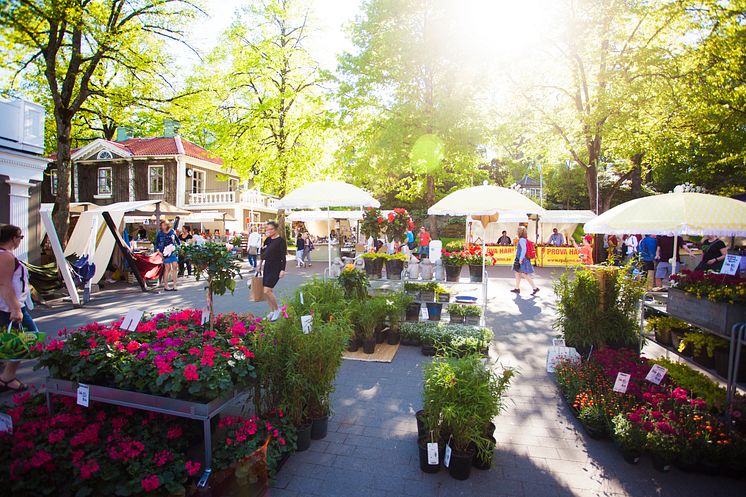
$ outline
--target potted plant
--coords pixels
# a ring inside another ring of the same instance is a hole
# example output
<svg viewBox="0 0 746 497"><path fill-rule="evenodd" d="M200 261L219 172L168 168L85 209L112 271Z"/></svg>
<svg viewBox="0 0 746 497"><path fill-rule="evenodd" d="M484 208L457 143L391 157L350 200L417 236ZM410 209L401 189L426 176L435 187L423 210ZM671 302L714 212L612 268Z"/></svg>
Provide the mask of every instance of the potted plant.
<svg viewBox="0 0 746 497"><path fill-rule="evenodd" d="M419 321L420 314L421 310L421 303L418 301L412 301L407 304L405 317L406 321L415 321L413 322Z"/></svg>
<svg viewBox="0 0 746 497"><path fill-rule="evenodd" d="M213 299L215 294L222 295L229 291L233 294L236 284L236 277L241 277L239 264L223 243L208 242L201 245L194 244L190 245L182 244L179 249L187 259L191 260L195 273L195 277L197 281L204 277L207 281L207 306L210 311L210 328L213 329L214 319L214 310Z"/></svg>
<svg viewBox="0 0 746 497"><path fill-rule="evenodd" d="M367 354L374 354L376 342L375 332L381 317L382 313L381 305L377 303L374 299L368 299L363 301L358 301L355 305L355 316L357 329L359 330L363 348L363 352Z"/></svg>
<svg viewBox="0 0 746 497"><path fill-rule="evenodd" d="M452 290L440 284L434 285L435 299L436 301L444 303L448 303L450 301Z"/></svg>
<svg viewBox="0 0 746 497"><path fill-rule="evenodd" d="M700 331L691 331L684 334L678 349L681 353L690 345L695 362L703 367L712 370L715 366L714 354L716 349L728 349L729 343L724 339L706 332Z"/></svg>
<svg viewBox="0 0 746 497"><path fill-rule="evenodd" d="M625 413L619 413L612 419L613 429L613 438L615 442L621 450L624 460L631 464L637 464L646 444L646 433L639 424L632 422Z"/></svg>
<svg viewBox="0 0 746 497"><path fill-rule="evenodd" d="M465 320L465 324L470 325L478 325L480 320L481 314L481 307L474 305L462 305L462 312Z"/></svg>
<svg viewBox="0 0 746 497"><path fill-rule="evenodd" d="M406 322L401 324L401 341L402 345L420 346L421 342L421 324L419 323Z"/></svg>
<svg viewBox="0 0 746 497"><path fill-rule="evenodd" d="M420 299L420 291L423 285L419 283L405 282L404 287L405 293L415 299Z"/></svg>
<svg viewBox="0 0 746 497"><path fill-rule="evenodd" d="M430 282L426 283L420 283L420 299L424 302L428 302L435 301L435 294L438 287L438 284L434 282Z"/></svg>
<svg viewBox="0 0 746 497"><path fill-rule="evenodd" d="M399 253L391 255L387 255L385 259L386 275L387 279L394 280L401 280L401 275L404 269L404 264L407 260L407 256L402 253Z"/></svg>
<svg viewBox="0 0 746 497"><path fill-rule="evenodd" d="M337 279L337 280L344 290L345 294L348 299L364 299L368 294L368 289L370 285L366 273L355 268L353 264L346 264Z"/></svg>
<svg viewBox="0 0 746 497"><path fill-rule="evenodd" d="M448 305L447 309L450 319L450 323L455 324L465 324L465 319L464 310L465 306L457 303L453 303Z"/></svg>
<svg viewBox="0 0 746 497"><path fill-rule="evenodd" d="M361 255L361 257L364 262L366 275L370 278L381 279L384 260L386 259L387 255L380 253L369 252Z"/></svg>
<svg viewBox="0 0 746 497"><path fill-rule="evenodd" d="M395 208L387 214L385 226L385 233L390 240L401 242L406 240L406 235L407 229L414 230L414 223L406 209L400 208Z"/></svg>
<svg viewBox="0 0 746 497"><path fill-rule="evenodd" d="M668 346L672 346L672 330L683 330L688 328L688 324L678 319L665 316L655 316L647 319L647 323L654 333L656 342L662 345Z"/></svg>
<svg viewBox="0 0 746 497"><path fill-rule="evenodd" d="M385 221L381 214L381 209L369 207L364 211L362 219L360 223L360 230L367 239L371 237L375 240L380 238L381 233L385 226Z"/></svg>
<svg viewBox="0 0 746 497"><path fill-rule="evenodd" d="M664 472L670 471L672 463L676 457L678 449L678 441L669 424L665 422L658 422L655 426L646 436L648 450L650 451L654 468L659 471Z"/></svg>
<svg viewBox="0 0 746 497"><path fill-rule="evenodd" d="M426 306L428 314L428 319L431 321L440 321L442 310L443 304L439 302L426 302Z"/></svg>
<svg viewBox="0 0 746 497"><path fill-rule="evenodd" d="M387 305L387 312L389 327L387 342L390 346L399 343L401 336L401 319L408 305L412 302L412 298L402 292L398 292L391 295L388 295L386 299Z"/></svg>
<svg viewBox="0 0 746 497"><path fill-rule="evenodd" d="M461 250L452 252L446 251L442 252L441 259L442 260L446 275L446 281L453 282L458 282L460 278L461 268L467 263Z"/></svg>

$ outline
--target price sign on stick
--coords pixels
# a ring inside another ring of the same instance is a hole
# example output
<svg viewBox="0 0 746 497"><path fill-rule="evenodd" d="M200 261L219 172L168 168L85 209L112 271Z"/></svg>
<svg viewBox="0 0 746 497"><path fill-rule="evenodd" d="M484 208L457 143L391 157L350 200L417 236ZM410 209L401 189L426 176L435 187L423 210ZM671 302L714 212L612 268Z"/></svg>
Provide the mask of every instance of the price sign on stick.
<svg viewBox="0 0 746 497"><path fill-rule="evenodd" d="M555 347L564 347L566 346L565 341L565 339L555 338L552 341L552 346Z"/></svg>
<svg viewBox="0 0 746 497"><path fill-rule="evenodd" d="M630 374L619 372L617 375L615 383L613 389L613 391L621 393L626 393L628 386L630 378Z"/></svg>
<svg viewBox="0 0 746 497"><path fill-rule="evenodd" d="M659 385L663 379L667 372L666 368L656 364L655 363L647 375L646 380L657 385Z"/></svg>
<svg viewBox="0 0 746 497"><path fill-rule="evenodd" d="M204 325L209 322L210 317L210 313L209 308L206 308L202 310L201 317L201 325Z"/></svg>
<svg viewBox="0 0 746 497"><path fill-rule="evenodd" d="M119 328L129 331L135 331L143 315L143 311L135 309L130 309L124 317L122 322Z"/></svg>
<svg viewBox="0 0 746 497"><path fill-rule="evenodd" d="M79 384L77 391L77 404L84 407L88 407L89 403L89 386L84 384Z"/></svg>
<svg viewBox="0 0 746 497"><path fill-rule="evenodd" d="M5 432L12 434L13 432L13 424L11 416L5 413L0 413L0 433ZM436 448L437 450L437 443Z"/></svg>
<svg viewBox="0 0 746 497"><path fill-rule="evenodd" d="M735 275L739 268L741 261L741 256L734 255L728 254L725 259L721 268L720 274Z"/></svg>
<svg viewBox="0 0 746 497"><path fill-rule="evenodd" d="M444 455L444 465L447 469L449 467L451 456L452 450L450 446L450 442L446 445Z"/></svg>
<svg viewBox="0 0 746 497"><path fill-rule="evenodd" d="M306 334L310 333L312 328L313 316L311 315L303 315L305 316L301 316L301 320L302 328L303 333Z"/></svg>

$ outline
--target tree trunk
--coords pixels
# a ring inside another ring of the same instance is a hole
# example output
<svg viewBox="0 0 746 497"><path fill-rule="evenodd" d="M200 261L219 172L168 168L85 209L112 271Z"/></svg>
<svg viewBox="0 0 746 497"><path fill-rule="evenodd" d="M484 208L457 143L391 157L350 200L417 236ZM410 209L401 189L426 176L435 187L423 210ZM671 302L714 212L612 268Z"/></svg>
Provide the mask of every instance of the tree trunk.
<svg viewBox="0 0 746 497"><path fill-rule="evenodd" d="M428 174L426 178L427 185L426 190L426 204L428 208L435 203L435 180L432 175ZM432 239L438 239L439 236L438 231L437 221L436 217L431 215L432 216L428 216L428 229L430 233Z"/></svg>
<svg viewBox="0 0 746 497"><path fill-rule="evenodd" d="M58 181L57 194L52 216L56 232L61 243L65 247L67 240L67 234L69 226L69 218L71 191L71 120L64 119L56 115L57 133L57 169ZM58 110L54 112L58 115Z"/></svg>
<svg viewBox="0 0 746 497"><path fill-rule="evenodd" d="M589 208L598 214L596 206L597 202L597 168L595 165L591 165L586 168L586 183L588 191L589 201Z"/></svg>
<svg viewBox="0 0 746 497"><path fill-rule="evenodd" d="M642 196L642 169L641 164L644 153L636 153L630 159L633 165L633 168L631 176L631 192L633 197L637 198Z"/></svg>

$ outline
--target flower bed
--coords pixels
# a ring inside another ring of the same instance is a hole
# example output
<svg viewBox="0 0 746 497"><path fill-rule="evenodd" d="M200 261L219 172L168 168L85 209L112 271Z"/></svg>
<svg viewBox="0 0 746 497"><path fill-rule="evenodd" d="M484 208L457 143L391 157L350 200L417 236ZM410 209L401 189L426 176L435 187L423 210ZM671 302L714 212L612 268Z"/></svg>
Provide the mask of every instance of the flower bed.
<svg viewBox="0 0 746 497"><path fill-rule="evenodd" d="M633 351L625 349L617 350L608 349L595 352L590 360L579 363L561 362L556 369L556 380L564 397L591 436L611 436L625 453L625 459L631 462L637 459L628 454L647 452L653 456L657 468L664 469L673 462L688 468L698 468L702 465L715 464L733 471L743 471L746 467L746 441L735 423L730 431L710 404L702 398L696 397L675 382L683 376L678 369L674 375L666 375L659 386L645 379L653 364ZM626 393L613 392L613 387L618 372L631 374ZM733 411L733 416L740 419L740 411Z"/></svg>
<svg viewBox="0 0 746 497"><path fill-rule="evenodd" d="M87 409L77 406L74 399L54 396L55 415L48 414L44 396L25 393L14 398L15 406L7 412L13 418L14 434L0 433L0 468L8 472L11 495L50 495L61 496L84 495L183 495L195 491L194 482L201 475L202 465L188 456L192 445L199 442L199 430L193 430L193 424L180 418L93 403ZM264 470L272 474L282 456L294 448L295 438L294 432L283 419L280 412L264 419L223 418L216 433L213 466L215 472L228 469L243 457L249 456L268 440Z"/></svg>
<svg viewBox="0 0 746 497"><path fill-rule="evenodd" d="M201 310L186 310L169 314L159 314L139 324L134 332L120 329L121 320L110 325L90 324L71 332L64 330L60 332L60 338L38 347L39 359L37 368L47 367L51 377L61 379L147 393L186 400L207 401L229 395L234 391L247 388L254 377L251 346L254 335L261 332L262 323L251 316L221 315L216 317L214 331L201 325Z"/></svg>
<svg viewBox="0 0 746 497"><path fill-rule="evenodd" d="M483 353L488 348L494 334L491 329L484 327L455 324L450 324L431 322L403 322L401 326L401 336L445 352L449 355L462 355L468 353Z"/></svg>

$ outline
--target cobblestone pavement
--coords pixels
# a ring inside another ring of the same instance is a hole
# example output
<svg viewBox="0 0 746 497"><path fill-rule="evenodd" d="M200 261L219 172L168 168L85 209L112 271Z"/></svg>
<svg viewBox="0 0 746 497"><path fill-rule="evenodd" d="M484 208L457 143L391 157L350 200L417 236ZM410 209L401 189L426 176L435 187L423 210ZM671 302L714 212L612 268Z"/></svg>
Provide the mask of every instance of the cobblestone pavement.
<svg viewBox="0 0 746 497"><path fill-rule="evenodd" d="M470 480L455 481L445 471L432 475L419 471L414 413L421 408L422 363L428 360L415 347L401 347L392 363L343 362L333 398L334 414L329 423L329 434L324 440L312 442L310 450L291 456L270 490L271 497L376 497L380 496L479 497L518 496L530 497L559 496L702 497L706 496L739 497L746 495L746 482L677 472L657 473L647 457L636 466L626 464L612 443L589 439L567 409L545 367L546 352L552 336L551 322L554 314L554 298L550 287L554 271L538 270L537 281L542 291L534 298L510 293L512 275L507 267L491 269L488 324L496 331L490 357L520 370L509 392L510 402L507 411L496 420L497 453L490 471L473 470ZM35 315L43 331L76 326L90 321L115 319L132 306L156 312L170 307L204 306L203 284L189 281L176 293L155 295L118 291L101 295L91 305L81 309L36 310ZM248 303L246 285L240 282L235 295L216 298L217 311L238 310L266 314L265 303ZM293 288L314 272L324 269L315 264L313 269L292 269L278 287L279 292ZM42 381L42 372L32 373L28 364L21 371L23 381Z"/></svg>

